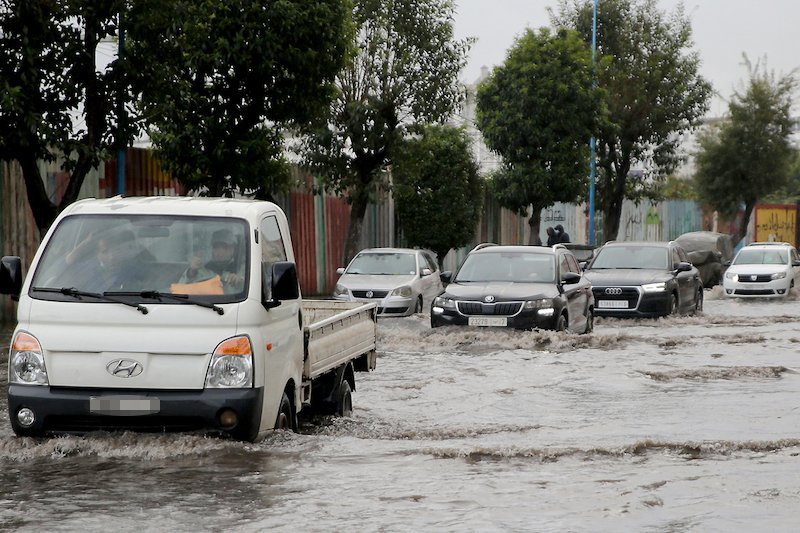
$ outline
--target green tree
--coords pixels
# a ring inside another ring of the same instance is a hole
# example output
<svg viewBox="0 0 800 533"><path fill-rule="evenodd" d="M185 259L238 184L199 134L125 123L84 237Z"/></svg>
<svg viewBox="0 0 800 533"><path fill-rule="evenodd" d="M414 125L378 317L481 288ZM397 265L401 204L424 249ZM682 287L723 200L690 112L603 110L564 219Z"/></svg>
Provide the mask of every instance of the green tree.
<svg viewBox="0 0 800 533"><path fill-rule="evenodd" d="M369 201L381 184L381 179L408 127L419 124L441 122L449 118L462 98L458 74L464 64L468 42L456 42L453 37L453 2L449 0L355 0L353 15L356 32L354 43L355 53L338 77L338 94L329 111L327 124L306 139L304 150L306 165L321 178L322 185L345 195L351 206L351 211L342 264L354 256L360 244L363 218Z"/></svg>
<svg viewBox="0 0 800 533"><path fill-rule="evenodd" d="M117 33L117 16L124 3L116 0L13 0L0 4L0 160L18 162L23 174L29 203L40 235L45 232L62 208L76 200L88 172L99 165L116 145L111 125L116 123L114 97L118 84L119 64L115 61L102 73L94 64L101 41ZM52 162L61 161L61 168L71 174L61 199L48 197L39 161ZM124 146L127 134L118 139Z"/></svg>
<svg viewBox="0 0 800 533"><path fill-rule="evenodd" d="M659 181L674 170L680 160L677 150L680 134L693 128L707 110L711 87L698 73L699 55L692 51L691 25L680 6L670 16L660 10L655 0L602 0L597 13L597 51L601 59L597 73L598 85L606 89L610 121L599 131L597 143L598 170L597 205L603 212L604 238L611 241L617 237L624 198L636 200L651 196ZM587 42L591 42L593 0L561 0L559 15L551 14L555 26L576 28ZM641 165L645 170L640 177L629 173L633 164Z"/></svg>
<svg viewBox="0 0 800 533"><path fill-rule="evenodd" d="M162 165L187 187L215 196L253 192L257 198L267 198L290 185L289 166L284 155L285 135L308 126L324 114L334 94L333 80L344 64L352 36L351 9L348 0L286 0L267 2L256 0L138 0L130 16L128 56L138 69L131 73L134 92L141 96L140 108Z"/></svg>
<svg viewBox="0 0 800 533"><path fill-rule="evenodd" d="M752 212L757 202L768 194L776 191L787 183L797 153L790 143L790 136L795 122L790 115L797 82L795 72L779 77L757 63L753 65L744 57L749 73L749 80L743 93L736 91L729 102L729 116L715 128L707 131L699 139L700 148L696 160L697 168L695 178L700 199L725 216L733 218L743 205L744 215L735 237L737 242L745 237Z"/></svg>
<svg viewBox="0 0 800 533"><path fill-rule="evenodd" d="M574 202L585 189L589 157L588 141L596 129L602 115L602 92L592 88L592 74L590 50L575 32L561 30L555 35L545 28L537 32L528 30L516 40L503 63L479 87L477 97L477 124L488 147L502 156L502 168L492 178L492 190L502 205L524 215L530 206L531 244L540 244L539 231L541 210L557 201Z"/></svg>
<svg viewBox="0 0 800 533"><path fill-rule="evenodd" d="M401 230L406 241L412 246L429 249L436 252L440 268L446 255L451 249L467 245L472 241L482 208L482 181L478 173L478 167L472 155L470 138L463 129L446 126L425 126L420 137L407 140L397 152L392 169L394 184L393 191Z"/></svg>

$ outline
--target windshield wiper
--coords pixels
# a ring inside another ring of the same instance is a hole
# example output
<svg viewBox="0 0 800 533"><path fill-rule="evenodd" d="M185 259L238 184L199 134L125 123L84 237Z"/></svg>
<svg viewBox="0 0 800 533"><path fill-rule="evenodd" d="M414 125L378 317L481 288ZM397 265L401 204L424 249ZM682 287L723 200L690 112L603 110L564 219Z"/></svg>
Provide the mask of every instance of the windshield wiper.
<svg viewBox="0 0 800 533"><path fill-rule="evenodd" d="M153 290L149 290L147 291L142 291L136 294L143 298L160 300L165 298L179 301L183 303L196 305L202 307L211 309L220 315L224 315L224 309L214 304L193 299L187 295L164 293Z"/></svg>
<svg viewBox="0 0 800 533"><path fill-rule="evenodd" d="M143 314L148 314L148 309L142 305L129 302L107 295L107 293L96 293L79 290L73 287L52 288L50 287L32 287L32 290L37 291L53 293L58 293L80 299L82 297L89 297L99 299L99 300L112 302L135 308Z"/></svg>

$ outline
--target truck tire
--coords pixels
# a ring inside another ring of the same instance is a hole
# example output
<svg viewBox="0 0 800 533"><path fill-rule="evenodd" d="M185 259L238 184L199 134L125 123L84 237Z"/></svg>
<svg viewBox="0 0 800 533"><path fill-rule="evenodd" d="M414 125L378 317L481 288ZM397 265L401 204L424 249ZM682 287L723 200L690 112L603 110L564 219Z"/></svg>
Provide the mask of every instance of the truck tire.
<svg viewBox="0 0 800 533"><path fill-rule="evenodd" d="M293 419L291 405L288 395L284 391L281 401L275 423L274 429L278 430L289 431L293 431Z"/></svg>
<svg viewBox="0 0 800 533"><path fill-rule="evenodd" d="M343 379L338 392L336 403L336 415L342 417L350 417L352 414L352 391L349 382L345 379Z"/></svg>

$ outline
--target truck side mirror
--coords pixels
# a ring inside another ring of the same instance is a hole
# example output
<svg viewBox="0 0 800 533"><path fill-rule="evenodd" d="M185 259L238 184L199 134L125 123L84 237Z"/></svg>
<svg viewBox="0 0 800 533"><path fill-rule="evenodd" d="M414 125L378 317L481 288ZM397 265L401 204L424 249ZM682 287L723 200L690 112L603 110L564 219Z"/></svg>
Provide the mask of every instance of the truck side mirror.
<svg viewBox="0 0 800 533"><path fill-rule="evenodd" d="M262 304L268 309L279 306L283 300L297 300L300 296L299 284L295 262L276 262L271 265L271 268L262 268ZM268 287L270 292L265 291Z"/></svg>
<svg viewBox="0 0 800 533"><path fill-rule="evenodd" d="M12 299L17 300L20 296L23 278L21 260L18 256L4 256L0 261L0 294L4 294L11 295Z"/></svg>

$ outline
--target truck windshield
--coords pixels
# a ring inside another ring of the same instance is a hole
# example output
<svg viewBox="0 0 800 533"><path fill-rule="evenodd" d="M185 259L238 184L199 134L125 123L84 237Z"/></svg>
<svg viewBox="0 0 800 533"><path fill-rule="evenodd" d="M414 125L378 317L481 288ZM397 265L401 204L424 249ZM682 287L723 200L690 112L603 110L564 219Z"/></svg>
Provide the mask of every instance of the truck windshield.
<svg viewBox="0 0 800 533"><path fill-rule="evenodd" d="M203 301L220 303L244 300L249 276L249 245L247 223L242 219L180 216L90 215L73 215L62 219L49 240L32 280L32 295L44 299L69 299L61 289L68 288L80 291L138 299L143 298L140 293L151 291L165 294L190 295ZM179 302L168 298L164 302Z"/></svg>

